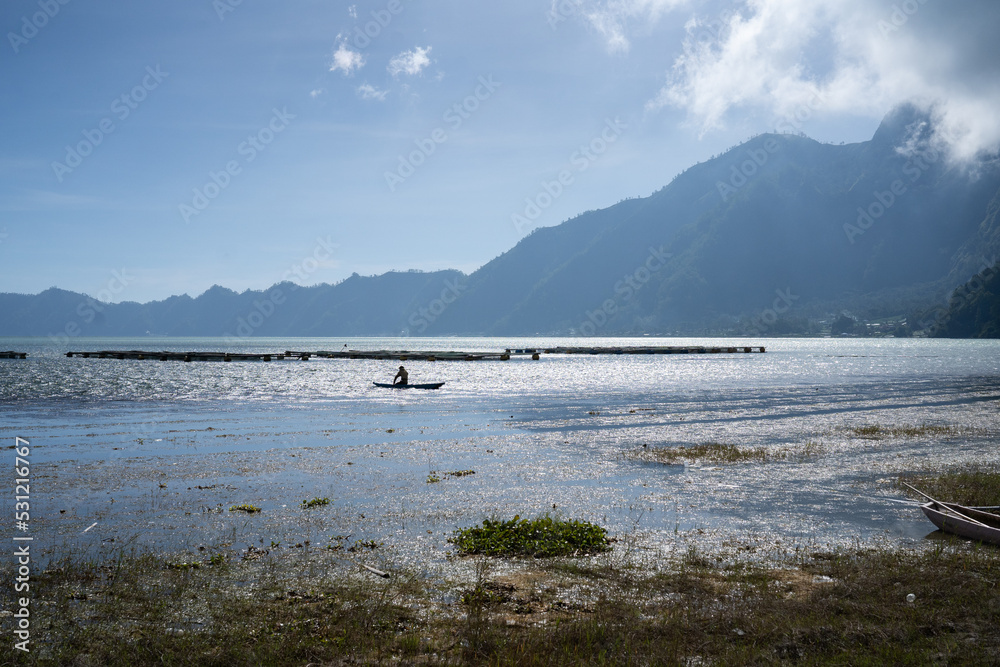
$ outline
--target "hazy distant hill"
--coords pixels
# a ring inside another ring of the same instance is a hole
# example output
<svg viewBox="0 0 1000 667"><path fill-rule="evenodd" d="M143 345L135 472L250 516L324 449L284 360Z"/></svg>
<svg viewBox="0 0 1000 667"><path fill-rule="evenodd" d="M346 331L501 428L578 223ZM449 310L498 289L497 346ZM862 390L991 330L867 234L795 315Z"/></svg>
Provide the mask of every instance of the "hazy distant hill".
<svg viewBox="0 0 1000 667"><path fill-rule="evenodd" d="M185 295L148 303L101 304L83 295L53 288L34 296L0 293L0 336L43 335L70 338L77 336L139 336L149 334L177 336L290 336L399 335L408 325L409 320L419 317L420 309L433 307L448 285L460 284L465 275L457 271L391 273L375 277L353 276L338 284L300 287L290 283L278 284L265 291L234 292L216 285L196 298Z"/></svg>
<svg viewBox="0 0 1000 667"><path fill-rule="evenodd" d="M825 317L846 310L865 318L924 312L1000 255L1000 169L986 161L972 169L951 168L927 145L928 119L912 107L903 107L887 117L870 142L836 146L793 135L761 135L687 171L650 197L626 200L606 209L584 213L555 227L539 229L468 277L458 271L389 273L374 277L353 276L339 284L300 288L286 282L265 291L237 293L217 286L195 298L186 295L149 303L98 304L81 295L53 288L35 296L0 294L0 335L191 335L284 336L397 335L579 333L689 333L709 331L778 332L791 321Z"/></svg>
<svg viewBox="0 0 1000 667"><path fill-rule="evenodd" d="M762 135L708 162L692 167L654 195L583 215L554 228L540 229L470 276L464 298L434 323L433 332L519 333L575 330L590 333L690 330L743 317L743 321L812 315L844 308L908 313L964 281L982 265L982 256L995 257L1000 241L995 217L1000 175L995 169L971 174L946 167L943 160L919 140L926 134L926 119L910 107L889 115L871 141L847 146L824 145L797 135ZM664 264L652 258L660 247L672 255ZM917 149L908 156L896 150L909 142Z"/></svg>

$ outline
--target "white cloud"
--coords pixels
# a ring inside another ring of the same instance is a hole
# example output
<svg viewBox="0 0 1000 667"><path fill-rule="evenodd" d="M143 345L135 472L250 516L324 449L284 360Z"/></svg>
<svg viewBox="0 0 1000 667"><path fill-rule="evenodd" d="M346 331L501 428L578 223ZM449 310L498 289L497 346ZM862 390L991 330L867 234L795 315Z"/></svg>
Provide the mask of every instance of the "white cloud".
<svg viewBox="0 0 1000 667"><path fill-rule="evenodd" d="M315 99L321 96L325 91L322 89L313 89L309 94L311 98Z"/></svg>
<svg viewBox="0 0 1000 667"><path fill-rule="evenodd" d="M374 87L367 83L358 86L357 91L358 95L364 100L371 100L384 101L388 94L388 90L381 90Z"/></svg>
<svg viewBox="0 0 1000 667"><path fill-rule="evenodd" d="M580 12L605 40L608 50L614 53L627 53L630 47L629 32L629 23L637 23L646 26L657 21L664 14L673 9L688 4L689 0L599 0L593 1L587 0L579 4ZM559 11L554 0L553 11Z"/></svg>
<svg viewBox="0 0 1000 667"><path fill-rule="evenodd" d="M360 52L354 51L347 47L346 42L342 41L333 56L333 60L330 67L330 71L342 70L345 75L350 75L356 70L360 69L364 65L365 61L364 57Z"/></svg>
<svg viewBox="0 0 1000 667"><path fill-rule="evenodd" d="M350 5L348 8L348 14L352 19L356 19L357 17L357 5Z"/></svg>
<svg viewBox="0 0 1000 667"><path fill-rule="evenodd" d="M684 109L703 133L723 126L731 110L767 110L779 125L805 106L817 113L880 116L901 103L912 102L931 110L937 122L936 140L948 148L953 159L969 159L981 150L997 150L1000 140L1000 48L995 37L1000 24L1000 4L992 0L967 0L960 8L933 0L907 0L890 5L874 0L744 0L738 10L719 18L693 20L687 24L688 37L665 86L646 108L653 110L667 106Z"/></svg>
<svg viewBox="0 0 1000 667"><path fill-rule="evenodd" d="M431 62L428 55L432 47L421 48L416 46L412 51L405 51L391 59L387 69L391 75L395 77L401 74L416 75L422 72Z"/></svg>

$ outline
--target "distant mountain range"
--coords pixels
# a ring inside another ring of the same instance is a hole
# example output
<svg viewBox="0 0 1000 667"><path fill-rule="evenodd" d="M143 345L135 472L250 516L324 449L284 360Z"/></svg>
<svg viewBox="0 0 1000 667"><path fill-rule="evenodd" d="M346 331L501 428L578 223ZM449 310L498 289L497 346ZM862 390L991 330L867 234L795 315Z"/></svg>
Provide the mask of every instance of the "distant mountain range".
<svg viewBox="0 0 1000 667"><path fill-rule="evenodd" d="M196 298L185 295L142 304L131 302L104 304L82 294L51 288L37 295L0 294L0 336L49 336L67 341L77 336L142 336L147 334L173 336L223 336L242 339L257 336L344 336L385 334L398 335L403 329L410 314L442 297L444 286L460 284L468 278L458 270L433 272L392 272L376 277L353 276L338 284L302 287L290 282L279 283L266 290L238 293L216 285Z"/></svg>
<svg viewBox="0 0 1000 667"><path fill-rule="evenodd" d="M121 335L304 336L487 334L675 334L805 332L844 313L863 319L907 317L911 327L937 335L976 335L968 330L941 324L950 294L977 273L994 264L1000 250L1000 171L994 159L965 169L951 166L930 146L930 118L909 105L887 116L871 141L847 145L822 144L802 136L765 134L687 170L652 196L626 200L606 209L584 213L557 226L537 229L511 249L468 276L458 271L392 272L373 277L352 276L339 284L303 287L283 282L267 290L238 293L216 286L196 298L180 296L149 303L102 304L82 295L53 288L36 295L0 294L0 335L99 336Z"/></svg>

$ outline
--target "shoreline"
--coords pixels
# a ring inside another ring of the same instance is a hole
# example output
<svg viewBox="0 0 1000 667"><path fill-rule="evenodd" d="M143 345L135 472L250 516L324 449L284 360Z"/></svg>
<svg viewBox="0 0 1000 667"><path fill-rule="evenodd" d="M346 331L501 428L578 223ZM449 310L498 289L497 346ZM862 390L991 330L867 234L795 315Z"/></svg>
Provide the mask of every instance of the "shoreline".
<svg viewBox="0 0 1000 667"><path fill-rule="evenodd" d="M584 558L510 559L453 556L433 577L409 570L390 570L386 579L362 566L378 548L361 555L304 548L277 553L265 548L247 551L240 557L208 552L166 555L124 549L104 560L85 553L65 557L34 579L31 597L33 612L32 651L20 664L306 664L576 664L596 662L623 664L829 663L940 661L982 664L1000 659L1000 627L994 622L1000 607L1000 550L949 539L923 548L863 548L828 551L807 549L787 553L781 561L763 564L737 556L728 561L693 549L671 558L652 558L620 542L611 553ZM0 625L7 628L14 619L6 612Z"/></svg>

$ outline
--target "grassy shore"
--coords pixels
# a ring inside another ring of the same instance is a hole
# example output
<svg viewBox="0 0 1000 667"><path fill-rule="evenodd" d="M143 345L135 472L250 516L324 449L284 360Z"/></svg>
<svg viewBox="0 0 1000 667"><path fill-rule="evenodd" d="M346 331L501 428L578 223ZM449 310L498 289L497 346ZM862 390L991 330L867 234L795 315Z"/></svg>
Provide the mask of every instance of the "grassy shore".
<svg viewBox="0 0 1000 667"><path fill-rule="evenodd" d="M920 475L900 477L898 486L915 498L919 497L910 491L904 483L910 484L936 499L947 502L953 502L968 506L1000 506L1000 474L992 467L970 465L961 467L942 473L931 473Z"/></svg>
<svg viewBox="0 0 1000 667"><path fill-rule="evenodd" d="M0 666L13 665L283 665L468 664L473 665L1000 664L1000 548L946 537L914 547L860 547L835 551L797 548L763 557L692 550L674 556L646 557L629 536L608 536L599 525L549 516L497 518L455 532L450 540L457 550L438 573L421 575L393 568L390 559L371 549L308 546L210 550L163 555L121 549L112 555L68 554L31 578L31 653L13 650L13 610L20 606L12 586L2 587ZM965 466L940 473L899 477L933 496L966 504L1000 505L1000 474L994 468ZM699 456L728 462L731 448L710 445L698 451ZM0 565L0 577L14 581L12 558ZM302 500L304 510L321 506L325 499Z"/></svg>
<svg viewBox="0 0 1000 667"><path fill-rule="evenodd" d="M324 550L275 552L251 559L210 557L202 554L165 558L148 554L120 554L108 563L68 558L32 582L32 653L13 652L5 641L3 664L54 665L221 665L466 664L518 665L639 664L997 664L1000 656L1000 549L947 540L922 550L867 549L839 552L798 552L779 565L727 562L692 551L672 560L637 564L613 552L582 558L504 560L479 556L452 559L455 572L442 584L397 571L385 580ZM3 634L10 639L11 617L3 618ZM13 606L8 591L3 608Z"/></svg>

